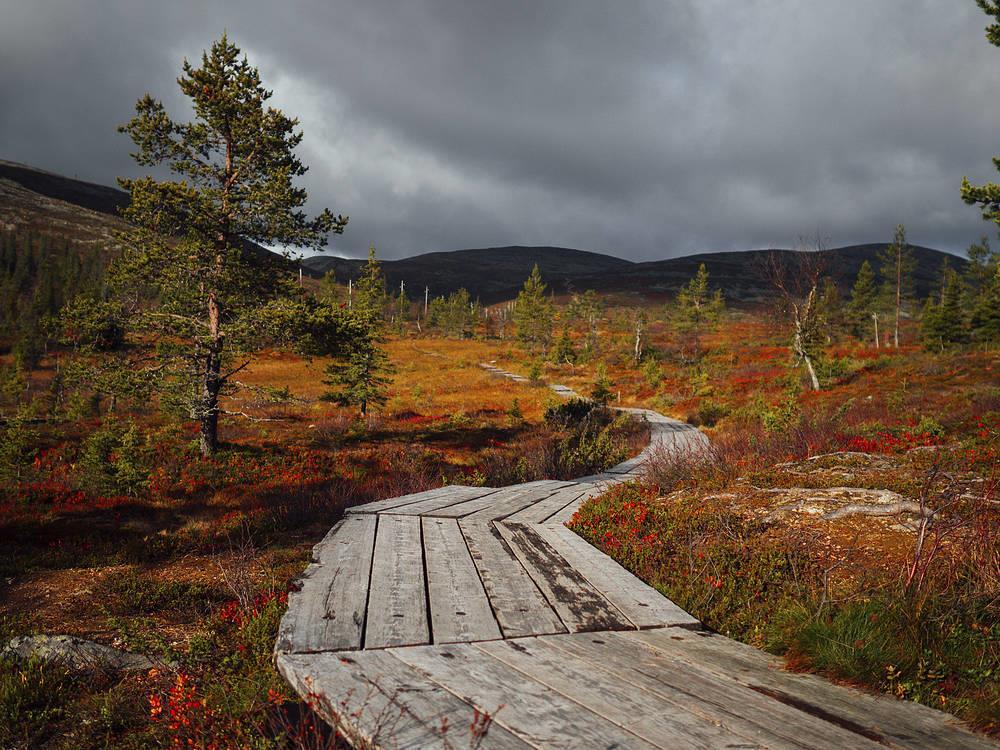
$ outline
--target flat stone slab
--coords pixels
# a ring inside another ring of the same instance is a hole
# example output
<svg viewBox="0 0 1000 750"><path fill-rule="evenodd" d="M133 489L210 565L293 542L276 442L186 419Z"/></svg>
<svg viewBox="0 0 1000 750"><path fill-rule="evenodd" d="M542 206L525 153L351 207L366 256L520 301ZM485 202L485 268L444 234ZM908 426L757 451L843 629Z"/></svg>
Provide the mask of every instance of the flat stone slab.
<svg viewBox="0 0 1000 750"><path fill-rule="evenodd" d="M146 656L129 652L70 635L34 635L13 637L1 654L14 656L19 659L36 659L47 662L56 663L77 671L146 671L157 665Z"/></svg>

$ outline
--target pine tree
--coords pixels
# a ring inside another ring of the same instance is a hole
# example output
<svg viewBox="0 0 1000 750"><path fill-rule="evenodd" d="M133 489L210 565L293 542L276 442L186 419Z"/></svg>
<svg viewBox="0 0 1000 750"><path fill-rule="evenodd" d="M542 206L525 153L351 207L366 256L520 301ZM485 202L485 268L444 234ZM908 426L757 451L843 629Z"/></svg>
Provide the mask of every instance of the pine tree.
<svg viewBox="0 0 1000 750"><path fill-rule="evenodd" d="M358 331L350 339L346 353L341 355L336 362L328 366L325 371L327 376L322 383L333 386L337 389L325 394L323 398L345 406L359 406L361 416L367 415L369 405L382 406L388 401L387 387L391 382L390 375L396 370L391 366L388 356L380 346L381 340L377 327L369 320L358 318Z"/></svg>
<svg viewBox="0 0 1000 750"><path fill-rule="evenodd" d="M989 183L979 186L973 186L966 176L962 181L961 192L962 199L969 205L976 205L980 207L984 219L1000 224L1000 183ZM985 14L993 19L986 28L986 37L990 44L1000 47L1000 0L976 0L977 4ZM995 167L1000 171L1000 157L994 157L993 162Z"/></svg>
<svg viewBox="0 0 1000 750"><path fill-rule="evenodd" d="M961 277L946 261L942 273L942 284L938 299L929 298L925 304L921 324L921 336L926 344L943 348L950 345L966 343L970 338L963 304L965 289Z"/></svg>
<svg viewBox="0 0 1000 750"><path fill-rule="evenodd" d="M381 265L377 258L375 248L372 244L369 249L368 260L361 270L361 274L354 285L352 307L359 312L380 318L384 315L387 300L386 283L381 269Z"/></svg>
<svg viewBox="0 0 1000 750"><path fill-rule="evenodd" d="M517 297L514 312L514 320L518 330L518 337L521 342L527 345L530 351L547 347L551 339L553 320L553 305L546 293L546 286L542 280L538 265L536 264Z"/></svg>
<svg viewBox="0 0 1000 750"><path fill-rule="evenodd" d="M342 297L342 291L340 286L337 282L335 272L329 269L321 278L318 292L318 296L325 301L332 303L338 303Z"/></svg>
<svg viewBox="0 0 1000 750"><path fill-rule="evenodd" d="M586 340L585 349L588 354L592 354L598 350L598 327L604 315L605 304L603 299L592 289L588 289L581 295L574 295L567 309L567 316L571 319L580 319L586 324Z"/></svg>
<svg viewBox="0 0 1000 750"><path fill-rule="evenodd" d="M368 260L354 289L353 307L343 312L346 342L334 356L334 361L326 367L324 384L334 386L335 390L324 394L323 398L346 406L350 405L359 406L361 415L366 415L370 405L383 406L387 399L387 387L392 380L388 376L394 372L387 354L380 346L385 340L385 325L384 314L386 302L385 280L373 245L369 250Z"/></svg>
<svg viewBox="0 0 1000 750"><path fill-rule="evenodd" d="M674 305L670 312L676 327L685 330L699 330L718 321L719 317L725 308L721 290L711 291L709 285L709 273L704 263L701 263L694 277L678 291Z"/></svg>
<svg viewBox="0 0 1000 750"><path fill-rule="evenodd" d="M614 395L612 389L613 385L608 376L604 364L598 366L596 374L596 378L590 395L593 401L601 405L606 405L613 399Z"/></svg>
<svg viewBox="0 0 1000 750"><path fill-rule="evenodd" d="M972 315L971 324L974 340L988 347L997 347L1000 343L1000 264L995 268L993 276L989 283L983 288L978 297Z"/></svg>
<svg viewBox="0 0 1000 750"><path fill-rule="evenodd" d="M992 249L988 236L983 236L978 243L971 243L967 251L969 262L966 268L965 280L970 289L974 292L981 290L988 286L991 282L998 264L1000 264L1000 251Z"/></svg>
<svg viewBox="0 0 1000 750"><path fill-rule="evenodd" d="M905 227L900 223L896 228L893 241L883 250L879 252L880 269L884 282L884 292L894 310L893 331L894 346L899 347L899 324L904 305L912 296L912 277L916 264L906 240Z"/></svg>
<svg viewBox="0 0 1000 750"><path fill-rule="evenodd" d="M570 336L568 327L564 326L561 334L552 347L550 354L550 360L557 364L567 363L572 364L576 362L576 353Z"/></svg>
<svg viewBox="0 0 1000 750"><path fill-rule="evenodd" d="M176 179L158 180L150 176L118 181L131 197L124 215L136 228L123 235L124 253L109 275L115 293L131 302L127 321L139 335L159 338L165 345L157 349L157 361L148 371L150 385L173 394L200 425L200 444L203 455L217 450L220 396L236 387L232 377L250 363L254 351L267 342L275 321L268 308L298 297L291 261L249 246L251 242L271 246L321 249L329 233L341 233L348 219L325 210L310 220L302 210L308 195L292 181L307 171L294 152L302 139L295 120L267 104L272 94L263 87L258 72L224 34L202 57L200 68L185 60L178 85L191 104L195 120L181 123L171 119L162 104L147 94L136 104L136 116L120 128L138 147L134 157L141 166L170 169Z"/></svg>
<svg viewBox="0 0 1000 750"><path fill-rule="evenodd" d="M875 275L869 261L865 260L861 266L851 291L851 296L847 309L847 315L853 334L863 341L867 336L868 332L872 330L872 316L877 313L878 292Z"/></svg>

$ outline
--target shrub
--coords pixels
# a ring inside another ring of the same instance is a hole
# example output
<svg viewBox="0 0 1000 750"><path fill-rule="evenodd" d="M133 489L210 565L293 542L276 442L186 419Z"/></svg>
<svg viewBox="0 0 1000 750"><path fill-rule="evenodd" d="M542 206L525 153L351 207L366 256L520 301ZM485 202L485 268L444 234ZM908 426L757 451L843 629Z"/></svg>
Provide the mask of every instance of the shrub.
<svg viewBox="0 0 1000 750"><path fill-rule="evenodd" d="M123 423L115 421L106 422L81 443L79 463L87 478L98 490L134 495L146 487L149 477L149 471L144 462L142 441L137 425L130 420Z"/></svg>
<svg viewBox="0 0 1000 750"><path fill-rule="evenodd" d="M697 411L693 414L689 415L687 419L688 423L697 426L714 427L718 421L729 415L731 409L719 403L709 399L702 399Z"/></svg>
<svg viewBox="0 0 1000 750"><path fill-rule="evenodd" d="M68 668L34 659L20 660L5 656L0 658L0 746L12 748L28 748L41 746L56 730L57 724L66 715L67 707L77 696L79 691L78 680Z"/></svg>
<svg viewBox="0 0 1000 750"><path fill-rule="evenodd" d="M563 428L582 422L597 406L594 402L584 399L573 398L545 409L544 420L554 426Z"/></svg>
<svg viewBox="0 0 1000 750"><path fill-rule="evenodd" d="M614 397L612 390L613 385L608 376L604 364L598 366L595 381L592 388L591 394L591 398L599 404L604 405L608 404Z"/></svg>
<svg viewBox="0 0 1000 750"><path fill-rule="evenodd" d="M643 377L650 386L654 388L658 387L662 380L664 375L663 370L660 364L656 359L648 358L645 362L642 369Z"/></svg>
<svg viewBox="0 0 1000 750"><path fill-rule="evenodd" d="M0 478L13 479L19 478L33 459L36 451L37 436L30 426L30 421L32 414L30 407L26 405L22 405L0 430Z"/></svg>

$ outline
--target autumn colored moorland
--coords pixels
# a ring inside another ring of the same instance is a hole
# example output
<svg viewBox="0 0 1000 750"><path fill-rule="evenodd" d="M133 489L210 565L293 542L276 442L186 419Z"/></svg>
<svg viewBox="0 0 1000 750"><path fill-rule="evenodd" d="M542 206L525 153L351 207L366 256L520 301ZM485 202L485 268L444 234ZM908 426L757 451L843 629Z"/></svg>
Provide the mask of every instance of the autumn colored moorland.
<svg viewBox="0 0 1000 750"><path fill-rule="evenodd" d="M265 352L243 376L248 384L268 390L267 402L251 405L257 422L233 419L222 424L223 451L209 458L198 457L195 428L145 404L119 402L112 413L107 398L57 406L52 388L63 352L47 357L17 385L17 399L32 403L37 417L9 422L5 432L25 453L17 474L4 475L2 521L4 594L0 607L3 638L36 632L75 635L149 655L170 665L146 675L104 675L80 693L80 677L50 665L5 663L3 681L38 681L38 691L0 701L12 742L59 747L102 746L109 739L139 747L187 740L241 748L260 736L315 743L325 737L305 705L293 699L269 662L275 631L290 585L308 561L309 551L350 505L454 483L497 485L557 475L574 476L609 465L638 450L645 440L641 426L610 424L606 455L587 454L597 464L581 464L568 453L572 431L546 424L542 413L559 399L544 387L519 387L488 375L477 363L510 358L514 353L494 342L407 337L386 344L397 370L385 408L360 420L355 409L320 400L325 359L310 360L280 351ZM1 360L7 377L17 377L9 356Z"/></svg>

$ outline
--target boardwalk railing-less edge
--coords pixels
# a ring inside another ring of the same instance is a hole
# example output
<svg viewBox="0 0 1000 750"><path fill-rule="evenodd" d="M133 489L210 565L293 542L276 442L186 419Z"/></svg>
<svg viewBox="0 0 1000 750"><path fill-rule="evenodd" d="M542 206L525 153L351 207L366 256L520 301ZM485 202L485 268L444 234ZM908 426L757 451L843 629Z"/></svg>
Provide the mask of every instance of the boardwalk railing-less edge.
<svg viewBox="0 0 1000 750"><path fill-rule="evenodd" d="M648 410L629 409L649 422L652 439L642 454L599 475L568 481L539 481L502 488L451 486L354 507L319 543L283 618L274 655L280 673L356 746L394 748L757 748L997 748L994 744L961 728L953 718L928 708L833 685L817 677L783 672L778 659L707 631L691 616L564 526L580 504L617 483L633 479L654 451L694 450L707 443L695 428ZM484 365L492 373L518 381L524 378ZM551 386L561 396L577 395L564 386Z"/></svg>

